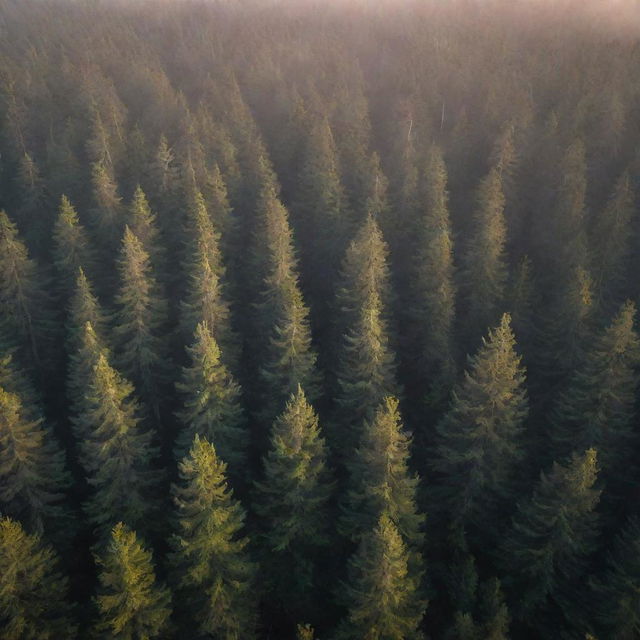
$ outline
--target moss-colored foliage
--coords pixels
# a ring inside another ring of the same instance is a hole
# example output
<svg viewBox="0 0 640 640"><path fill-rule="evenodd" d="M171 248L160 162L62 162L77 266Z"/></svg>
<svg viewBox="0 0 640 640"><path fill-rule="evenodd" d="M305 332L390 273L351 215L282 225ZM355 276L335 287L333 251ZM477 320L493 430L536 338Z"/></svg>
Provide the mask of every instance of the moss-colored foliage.
<svg viewBox="0 0 640 640"><path fill-rule="evenodd" d="M271 432L270 449L263 459L264 475L256 485L254 508L260 523L264 581L270 585L276 599L285 610L297 613L317 587L314 583L319 549L328 544L328 501L333 487L327 467L327 450L319 429L318 418L302 390L299 386L297 392L291 396L283 412L274 422Z"/></svg>
<svg viewBox="0 0 640 640"><path fill-rule="evenodd" d="M241 389L222 361L220 350L207 325L201 322L196 329L192 346L187 349L190 360L189 365L182 370L182 376L176 387L183 397L183 406L177 414L183 426L178 435L175 450L177 459L184 457L191 447L195 436L201 436L214 445L221 458L229 465L233 477L243 477L246 473L247 426L242 404Z"/></svg>
<svg viewBox="0 0 640 640"><path fill-rule="evenodd" d="M0 520L0 636L5 640L56 640L60 638L75 637L77 629L68 600L68 580L60 572L58 556L38 535L27 534L18 521L5 517Z"/></svg>
<svg viewBox="0 0 640 640"><path fill-rule="evenodd" d="M135 532L120 521L113 528L109 539L103 552L96 556L96 561L99 571L99 590L95 601L98 612L98 619L94 629L98 638L118 640L150 640L166 636L171 610L171 597L169 591L157 582L151 554L138 539Z"/></svg>
<svg viewBox="0 0 640 640"><path fill-rule="evenodd" d="M436 427L437 438L432 467L437 476L438 506L452 520L467 524L472 522L491 528L490 511L508 499L517 465L522 458L522 438L523 422L527 415L528 405L524 384L525 376L520 357L515 350L515 338L511 329L509 315L505 314L497 327L489 332L477 354L469 360L464 378L454 391L449 410Z"/></svg>
<svg viewBox="0 0 640 640"><path fill-rule="evenodd" d="M420 598L418 581L408 572L409 556L400 534L390 518L383 514L374 528L363 537L356 552L349 561L349 577L344 589L344 598L348 611L347 618L342 624L338 637L343 638L379 640L408 640L421 638L419 628L427 603Z"/></svg>
<svg viewBox="0 0 640 640"><path fill-rule="evenodd" d="M173 550L171 561L177 585L182 596L178 613L197 626L199 637L206 638L214 637L226 640L243 640L255 637L256 605L254 590L254 567L247 552L248 539L242 535L245 514L239 502L234 499L226 480L226 465L218 456L215 449L207 440L196 435L189 453L179 464L180 480L172 489L176 506L177 532L173 539Z"/></svg>

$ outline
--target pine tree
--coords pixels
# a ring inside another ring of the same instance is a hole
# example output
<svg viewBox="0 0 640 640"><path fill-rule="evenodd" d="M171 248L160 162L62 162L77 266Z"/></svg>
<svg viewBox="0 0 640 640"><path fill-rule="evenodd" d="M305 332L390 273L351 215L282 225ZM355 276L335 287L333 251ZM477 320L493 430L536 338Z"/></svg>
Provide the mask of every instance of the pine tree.
<svg viewBox="0 0 640 640"><path fill-rule="evenodd" d="M145 194L137 184L129 206L127 222L129 228L139 241L144 250L148 255L152 271L159 280L166 272L166 263L164 249L156 223L156 217L150 207Z"/></svg>
<svg viewBox="0 0 640 640"><path fill-rule="evenodd" d="M601 308L605 313L613 311L626 292L628 272L628 266L632 248L631 242L632 236L629 231L634 209L634 195L628 170L624 171L615 183L613 191L602 213L595 219L592 234L592 243L593 248L591 262L593 266L595 295Z"/></svg>
<svg viewBox="0 0 640 640"><path fill-rule="evenodd" d="M417 499L418 477L409 471L411 437L403 428L396 398L386 397L378 408L373 419L365 422L361 441L351 462L347 462L350 478L344 502L340 528L347 537L356 542L373 529L382 513L386 514L394 523L411 553L419 555L423 540L424 516L418 512ZM420 557L414 559L420 565Z"/></svg>
<svg viewBox="0 0 640 640"><path fill-rule="evenodd" d="M357 551L349 561L349 577L345 589L345 603L348 608L347 620L343 622L338 635L342 638L377 640L409 640L421 637L418 629L427 604L420 598L418 581L408 572L409 556L400 534L389 517L383 513L373 530L363 537Z"/></svg>
<svg viewBox="0 0 640 640"><path fill-rule="evenodd" d="M230 237L234 230L235 221L232 208L229 201L226 183L220 170L218 164L214 164L212 168L208 173L208 179L204 186L203 193L213 226L218 230L221 236L223 247L227 247Z"/></svg>
<svg viewBox="0 0 640 640"><path fill-rule="evenodd" d="M181 593L182 612L190 622L197 621L199 637L241 640L255 637L256 610L253 589L254 568L247 555L247 538L241 537L245 514L239 502L234 499L225 479L226 464L219 459L214 448L207 440L196 435L188 456L179 464L180 483L172 489L177 509L178 531L172 542L174 550L171 561Z"/></svg>
<svg viewBox="0 0 640 640"><path fill-rule="evenodd" d="M319 429L318 418L299 385L296 393L291 396L283 412L273 423L270 449L263 459L264 469L263 479L257 483L254 509L260 520L262 532L264 582L271 585L269 592L274 593L282 609L302 615L307 612L317 585L315 581L318 567L317 562L319 552L327 543L328 502L332 488L326 461L327 450Z"/></svg>
<svg viewBox="0 0 640 640"><path fill-rule="evenodd" d="M39 167L32 154L26 152L20 157L16 179L19 197L19 204L17 208L16 218L20 224L21 230L25 233L31 249L39 250L46 239L46 235L49 230L48 221L44 214L47 204L47 195L45 189L45 184Z"/></svg>
<svg viewBox="0 0 640 640"><path fill-rule="evenodd" d="M4 211L0 211L0 326L14 344L20 348L34 365L38 366L41 362L42 343L48 338L49 328L46 322L46 301L42 288L43 282L34 262L29 257L26 247L19 238L16 226L9 219Z"/></svg>
<svg viewBox="0 0 640 640"><path fill-rule="evenodd" d="M148 404L157 422L160 418L161 388L166 380L167 370L167 348L163 333L167 320L166 300L162 297L159 286L151 269L148 255L140 241L130 229L126 227L122 243L122 247L118 265L120 280L120 287L116 299L118 307L113 334L119 366L124 375L132 381L143 399Z"/></svg>
<svg viewBox="0 0 640 640"><path fill-rule="evenodd" d="M220 251L220 237L212 223L202 195L197 192L193 203L189 206L187 227L188 233L184 270L188 277L186 297L182 301L180 307L182 332L186 339L190 340L199 323L205 322L220 347L224 362L235 371L238 366L239 346L237 337L231 327L230 307L226 297L225 284L225 272Z"/></svg>
<svg viewBox="0 0 640 640"><path fill-rule="evenodd" d="M375 220L369 216L348 249L343 264L342 286L338 293L338 303L341 315L342 352L339 359L337 375L337 419L343 431L341 435L347 448L356 446L363 421L372 419L376 409L387 395L397 395L399 390L396 380L395 357L390 345L389 334L389 320L391 293L387 260L387 248Z"/></svg>
<svg viewBox="0 0 640 640"><path fill-rule="evenodd" d="M313 299L324 305L322 311L317 314L321 323L325 324L327 312L326 305L332 296L332 285L336 276L335 270L344 251L344 239L347 235L348 213L346 209L346 200L341 183L334 141L328 121L324 117L312 127L306 142L306 148L296 184L294 201L292 209L301 240L303 272Z"/></svg>
<svg viewBox="0 0 640 640"><path fill-rule="evenodd" d="M600 493L594 486L597 476L596 451L592 448L581 455L574 454L566 466L555 463L548 474L543 472L530 500L521 504L513 520L512 528L504 543L501 554L508 593L517 594L512 609L515 618L536 627L546 636L550 629L562 628L566 624L579 630L584 624L584 615L576 609L578 602L585 602L584 583L586 558L594 550L597 531L596 508ZM557 621L558 610L565 616L564 624Z"/></svg>
<svg viewBox="0 0 640 640"><path fill-rule="evenodd" d="M43 418L32 419L39 410L25 408L22 399L17 395L0 386L0 507L3 512L25 524L30 531L40 533L44 531L56 535L69 523L64 494L70 483L65 467L64 456Z"/></svg>
<svg viewBox="0 0 640 640"><path fill-rule="evenodd" d="M488 334L477 354L470 358L465 376L454 392L449 410L436 426L437 440L432 465L436 478L437 507L453 521L464 525L475 524L484 533L499 528L495 510L509 498L515 471L522 456L522 428L529 409L524 386L525 375L515 348L515 339L511 329L509 314L504 314L499 325Z"/></svg>
<svg viewBox="0 0 640 640"><path fill-rule="evenodd" d="M99 618L96 624L96 634L99 638L119 640L137 640L164 637L168 626L171 613L171 597L168 589L159 584L156 578L151 554L138 539L135 532L120 521L113 527L109 541L103 553L95 558L99 569L99 593L95 601L98 609Z"/></svg>
<svg viewBox="0 0 640 640"><path fill-rule="evenodd" d="M267 342L263 352L259 371L261 387L261 405L260 418L268 425L281 411L290 395L296 392L299 384L304 389L311 402L319 396L319 379L316 367L316 354L312 347L307 307L304 302L299 285L292 233L288 220L288 213L277 197L272 183L267 183L261 195L259 228L262 239L256 257L260 272L263 276L260 299L257 305L261 318L261 323Z"/></svg>
<svg viewBox="0 0 640 640"><path fill-rule="evenodd" d="M461 286L463 294L467 340L469 347L475 348L479 336L496 323L503 304L507 279L507 269L505 252L506 236L506 225L504 212L505 200L502 188L502 174L495 166L481 182L477 191L477 202L474 217L475 230L468 245L461 274Z"/></svg>
<svg viewBox="0 0 640 640"><path fill-rule="evenodd" d="M413 283L413 306L411 310L412 322L416 329L420 352L414 356L418 361L420 381L426 381L428 403L433 406L439 406L448 395L455 373L453 326L455 311L455 286L453 278L453 240L448 208L447 173L440 148L434 146L430 150L425 174L426 184L424 211L420 217L420 226L418 230L418 246Z"/></svg>
<svg viewBox="0 0 640 640"><path fill-rule="evenodd" d="M622 306L610 325L588 347L584 361L573 375L567 387L559 396L553 411L549 433L556 460L567 456L574 450L584 450L592 446L600 452L599 459L603 477L617 487L629 480L629 468L633 460L633 453L637 439L634 432L636 395L638 386L637 369L640 359L640 342L634 328L635 306L630 301Z"/></svg>
<svg viewBox="0 0 640 640"><path fill-rule="evenodd" d="M183 425L176 442L176 456L179 460L187 454L196 435L205 438L215 446L221 457L229 466L233 477L241 477L246 471L245 467L247 444L247 428L241 400L241 389L222 361L220 350L206 323L200 323L195 330L193 345L187 349L191 364L183 369L181 381L176 384L176 389L184 395L183 408L178 412L178 416Z"/></svg>
<svg viewBox="0 0 640 640"><path fill-rule="evenodd" d="M5 640L53 640L76 637L77 628L71 614L71 608L68 602L68 581L59 571L59 561L54 551L42 542L40 536L27 534L19 523L5 516L0 521L0 636Z"/></svg>
<svg viewBox="0 0 640 640"><path fill-rule="evenodd" d="M156 454L151 445L150 434L142 429L137 402L130 397L134 388L109 365L106 352L102 350L86 381L85 394L79 412L73 418L78 433L83 435L80 444L80 461L87 474L92 493L85 505L89 522L96 527L98 534L106 534L113 523L119 518L138 530L147 530L150 524L149 515L154 509L153 499L158 478L156 472L150 470L150 462Z"/></svg>
<svg viewBox="0 0 640 640"><path fill-rule="evenodd" d="M57 274L57 284L65 301L70 298L74 290L79 269L84 269L90 273L94 272L95 266L92 251L86 231L80 223L77 212L67 197L62 195L58 216L53 229L53 260Z"/></svg>
<svg viewBox="0 0 640 640"><path fill-rule="evenodd" d="M93 163L91 177L93 206L90 211L94 228L106 257L115 250L121 236L124 223L124 214L121 200L112 170L103 160Z"/></svg>
<svg viewBox="0 0 640 640"><path fill-rule="evenodd" d="M606 569L603 575L593 582L594 597L597 607L598 626L603 633L598 637L620 640L632 640L640 635L640 522L637 517L632 517L616 537L608 557Z"/></svg>

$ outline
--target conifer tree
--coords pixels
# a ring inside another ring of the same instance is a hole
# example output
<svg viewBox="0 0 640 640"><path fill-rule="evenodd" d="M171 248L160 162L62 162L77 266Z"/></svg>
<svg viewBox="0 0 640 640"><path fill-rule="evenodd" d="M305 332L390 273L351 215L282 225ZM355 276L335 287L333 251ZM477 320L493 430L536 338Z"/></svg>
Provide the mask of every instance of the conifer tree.
<svg viewBox="0 0 640 640"><path fill-rule="evenodd" d="M0 326L15 346L19 347L34 365L39 365L41 361L42 343L48 338L49 328L46 323L45 298L42 288L43 284L35 264L29 257L26 247L19 238L16 226L9 219L4 211L0 211Z"/></svg>
<svg viewBox="0 0 640 640"><path fill-rule="evenodd" d="M377 409L373 419L365 422L360 445L356 450L352 461L347 464L350 474L350 480L343 504L343 511L340 527L345 535L356 542L373 529L382 513L386 514L394 523L411 553L418 556L422 545L424 516L418 512L417 499L418 477L409 471L411 436L403 430L397 399L387 396ZM416 556L415 561L420 563L420 558Z"/></svg>
<svg viewBox="0 0 640 640"><path fill-rule="evenodd" d="M116 299L118 307L113 334L120 368L124 375L130 379L151 410L156 420L160 418L161 388L166 379L167 367L166 346L163 333L167 320L166 300L161 295L157 281L151 269L148 255L140 241L130 229L126 226L122 244L121 254L118 263L120 286Z"/></svg>
<svg viewBox="0 0 640 640"><path fill-rule="evenodd" d="M103 349L86 380L85 396L74 419L77 430L84 437L80 442L80 458L87 475L92 492L85 506L89 522L95 526L99 534L106 534L116 519L121 518L137 530L147 530L150 524L148 516L154 509L154 496L158 473L150 470L150 462L155 456L149 433L143 430L136 401L131 398L133 387L109 365L106 353Z"/></svg>
<svg viewBox="0 0 640 640"><path fill-rule="evenodd" d="M39 413L37 409L24 407L22 399L17 395L0 386L0 510L25 524L30 531L41 533L45 531L58 536L69 522L68 513L64 501L64 494L70 483L65 468L64 456L43 418L32 418Z"/></svg>
<svg viewBox="0 0 640 640"><path fill-rule="evenodd" d="M614 540L613 547L608 555L606 569L603 575L593 582L594 600L597 604L598 628L603 632L599 637L610 637L619 640L632 640L640 635L640 522L635 515L627 523Z"/></svg>
<svg viewBox="0 0 640 640"><path fill-rule="evenodd" d="M411 310L412 322L416 328L420 352L413 357L418 360L419 378L427 383L429 404L438 406L448 394L455 372L453 333L455 290L453 275L453 241L448 208L447 174L441 150L434 146L430 150L425 174L426 184L424 207L418 230L418 245L413 284L413 296L414 304Z"/></svg>
<svg viewBox="0 0 640 640"><path fill-rule="evenodd" d="M263 561L264 581L272 586L269 591L275 594L282 608L300 614L305 613L312 600L311 595L317 587L315 583L319 550L328 543L327 533L328 503L332 487L326 461L327 453L324 440L321 436L317 417L300 386L288 401L283 413L275 420L272 428L270 449L263 459L264 469L263 479L256 483L255 512L259 516L262 531Z"/></svg>
<svg viewBox="0 0 640 640"><path fill-rule="evenodd" d="M246 547L249 541L241 535L245 514L239 502L234 499L225 479L226 464L218 457L214 448L207 440L196 435L189 455L179 464L180 482L172 489L177 510L178 531L174 539L171 561L181 593L182 613L190 623L198 622L198 637L244 640L255 637L256 605L253 589L254 568L248 557Z"/></svg>
<svg viewBox="0 0 640 640"><path fill-rule="evenodd" d="M328 121L324 118L314 125L309 133L303 160L299 172L292 209L301 240L303 270L313 299L325 306L332 294L331 287L336 275L335 270L344 251L344 240L346 236L348 219L346 200L341 183L334 141ZM322 323L327 321L321 316L327 312L325 308L319 319Z"/></svg>
<svg viewBox="0 0 640 640"><path fill-rule="evenodd" d="M556 617L561 611L567 624L580 630L584 617L576 608L578 602L585 602L584 577L586 558L594 550L597 531L596 508L600 493L594 486L597 476L596 450L590 449L581 455L575 454L565 466L555 463L549 473L542 473L531 498L520 505L514 518L511 531L505 540L501 554L508 593L514 594L512 611L516 619L537 627L542 633L547 633L559 623Z"/></svg>
<svg viewBox="0 0 640 640"><path fill-rule="evenodd" d="M168 230L174 222L173 214L178 210L179 188L178 168L176 164L174 155L165 136L161 134L156 150L147 167L148 183L145 183L145 189L154 210L158 212L160 225L163 230Z"/></svg>
<svg viewBox="0 0 640 640"><path fill-rule="evenodd" d="M474 524L487 534L487 529L494 529L500 524L492 521L496 506L502 505L509 496L515 471L522 456L522 436L523 422L527 415L528 405L524 384L525 376L520 357L515 350L515 339L511 329L509 314L504 314L499 325L489 333L476 355L470 358L465 376L454 392L449 410L436 426L437 441L432 464L436 477L437 506L454 522L464 525Z"/></svg>
<svg viewBox="0 0 640 640"><path fill-rule="evenodd" d="M624 171L615 183L614 188L602 213L596 217L592 233L592 255L591 262L593 266L595 295L601 308L605 313L614 311L616 304L620 302L626 292L629 260L632 248L631 242L632 237L629 231L634 209L634 195L628 170Z"/></svg>
<svg viewBox="0 0 640 640"><path fill-rule="evenodd" d="M637 369L640 359L640 341L634 328L635 306L630 302L626 302L610 324L593 342L588 348L584 360L573 375L567 387L559 396L553 411L549 434L552 442L556 459L562 459L574 450L584 450L592 446L599 451L599 460L603 477L617 486L629 479L628 469L631 464L637 439L634 432L636 395L638 386Z"/></svg>
<svg viewBox="0 0 640 640"><path fill-rule="evenodd" d="M152 639L164 637L167 631L171 609L171 597L168 589L158 583L155 574L151 552L146 549L138 539L135 532L120 521L113 528L105 551L95 558L99 569L99 591L95 601L98 609L98 620L95 626L97 638L124 640Z"/></svg>
<svg viewBox="0 0 640 640"><path fill-rule="evenodd" d="M478 337L497 322L504 301L507 272L505 251L506 237L506 225L504 212L505 200L502 188L502 174L495 166L481 182L477 191L477 200L474 221L475 228L464 258L464 263L461 273L461 286L463 293L467 341L470 348L475 348Z"/></svg>
<svg viewBox="0 0 640 640"><path fill-rule="evenodd" d="M93 206L90 212L92 217L93 225L104 252L111 252L115 250L121 236L124 223L122 203L112 171L104 160L93 163L91 177Z"/></svg>
<svg viewBox="0 0 640 640"><path fill-rule="evenodd" d="M38 534L27 534L18 522L4 516L0 521L0 636L5 640L55 640L68 637L76 637L77 627L71 615L71 608L68 602L68 580L59 572L59 561L54 551L42 542Z"/></svg>
<svg viewBox="0 0 640 640"><path fill-rule="evenodd" d="M267 183L261 195L259 228L262 239L256 257L260 271L263 275L260 300L257 306L260 312L261 322L267 342L263 352L259 374L261 386L261 418L264 423L270 423L278 414L291 394L296 392L299 384L304 389L311 402L319 395L319 379L316 367L316 354L312 347L308 308L304 302L298 281L297 263L294 251L292 232L288 220L288 213L276 195L273 183Z"/></svg>
<svg viewBox="0 0 640 640"><path fill-rule="evenodd" d="M181 381L176 384L176 388L184 396L183 408L178 412L178 416L183 425L176 442L176 456L179 460L187 454L193 442L194 436L199 435L213 444L223 460L229 465L232 476L239 477L246 471L244 464L246 459L247 439L246 422L241 402L241 389L222 361L220 350L206 323L199 323L196 329L192 346L187 348L190 359L189 367L183 367Z"/></svg>
<svg viewBox="0 0 640 640"><path fill-rule="evenodd" d="M222 246L226 248L229 240L234 230L233 227L235 222L232 208L230 204L226 184L223 176L216 162L208 173L208 179L204 186L203 192L213 227L219 231L222 241Z"/></svg>
<svg viewBox="0 0 640 640"><path fill-rule="evenodd" d="M74 290L79 269L83 269L92 274L95 270L94 259L87 234L80 222L76 211L67 197L62 195L58 216L53 229L53 260L57 274L57 284L65 301L70 298Z"/></svg>
<svg viewBox="0 0 640 640"><path fill-rule="evenodd" d="M357 446L359 433L364 419L372 419L376 409L387 395L398 395L396 375L395 357L390 345L389 332L389 319L391 295L387 260L387 248L375 220L369 216L348 248L343 264L343 283L338 293L338 301L341 317L342 349L337 370L337 420L344 431L344 444L353 447Z"/></svg>
<svg viewBox="0 0 640 640"><path fill-rule="evenodd" d="M131 200L129 207L127 223L130 230L136 237L149 257L152 272L159 279L164 275L166 267L164 249L156 223L156 216L151 210L145 194L141 187L137 185Z"/></svg>
<svg viewBox="0 0 640 640"><path fill-rule="evenodd" d="M16 219L19 221L21 229L25 234L31 250L39 250L46 239L46 235L49 229L45 215L47 200L44 181L41 174L40 169L32 154L26 152L21 155L16 176L19 196L19 202Z"/></svg>
<svg viewBox="0 0 640 640"><path fill-rule="evenodd" d="M419 627L427 604L420 597L418 580L408 572L409 556L400 534L390 518L382 513L376 526L362 538L357 551L349 561L349 575L344 594L348 612L347 618L339 630L338 637L356 640L416 639L421 637Z"/></svg>
<svg viewBox="0 0 640 640"><path fill-rule="evenodd" d="M186 339L190 340L199 323L205 323L220 346L224 362L235 371L238 366L239 346L237 337L232 329L229 304L226 298L225 283L225 271L220 250L220 236L211 221L204 199L200 193L196 192L193 203L189 206L187 227L188 235L184 268L188 278L186 295L180 306L182 332Z"/></svg>

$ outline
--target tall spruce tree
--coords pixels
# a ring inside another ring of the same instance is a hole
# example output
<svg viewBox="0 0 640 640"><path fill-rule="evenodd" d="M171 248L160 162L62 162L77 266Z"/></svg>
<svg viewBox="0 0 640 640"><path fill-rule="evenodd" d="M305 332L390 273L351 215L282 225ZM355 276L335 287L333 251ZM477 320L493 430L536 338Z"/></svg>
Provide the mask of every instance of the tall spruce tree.
<svg viewBox="0 0 640 640"><path fill-rule="evenodd" d="M141 242L130 229L126 226L122 243L122 247L118 265L120 285L116 300L118 306L113 333L118 363L123 374L130 379L152 412L156 421L160 420L162 389L167 377L167 347L163 333L166 329L167 317L166 301L162 295L149 261L149 257Z"/></svg>
<svg viewBox="0 0 640 640"><path fill-rule="evenodd" d="M98 618L95 628L95 634L100 638L118 640L139 640L166 637L171 613L171 597L168 589L158 583L155 574L151 552L146 549L138 539L135 532L120 521L112 529L110 538L105 549L96 559L99 570L99 591L95 600L98 611Z"/></svg>
<svg viewBox="0 0 640 640"><path fill-rule="evenodd" d="M262 560L261 564L265 583L271 585L268 591L276 596L269 599L277 601L280 608L294 615L294 620L308 612L318 586L316 582L320 551L328 542L328 502L332 488L327 462L327 450L319 429L318 418L300 386L288 401L283 413L275 420L272 428L270 449L263 459L264 473L262 480L256 483L255 509L261 530Z"/></svg>
<svg viewBox="0 0 640 640"><path fill-rule="evenodd" d="M411 553L418 556L423 542L424 515L418 512L417 501L418 476L409 471L411 437L403 428L396 398L386 397L377 409L372 420L365 422L360 443L351 461L346 464L351 475L342 505L342 515L339 526L345 536L356 542L374 528L381 514L386 514L394 523ZM420 558L414 557L415 562L420 563Z"/></svg>
<svg viewBox="0 0 640 640"><path fill-rule="evenodd" d="M74 419L77 431L82 437L80 444L80 461L88 476L88 483L92 490L85 506L88 519L100 535L107 534L114 521L121 519L138 530L147 530L150 525L149 516L155 509L155 493L158 477L157 472L150 470L150 464L155 455L149 432L143 430L136 401L130 397L134 388L109 365L106 351L102 350L87 377L84 398Z"/></svg>
<svg viewBox="0 0 640 640"><path fill-rule="evenodd" d="M25 408L19 396L0 386L0 510L23 523L29 531L59 536L66 527L69 535L69 513L65 503L65 493L70 483L65 467L64 456L43 418L32 418L40 412L34 408Z"/></svg>
<svg viewBox="0 0 640 640"><path fill-rule="evenodd" d="M638 385L637 368L640 361L640 343L634 324L636 309L632 302L626 302L610 324L588 347L584 360L573 375L566 389L560 393L553 410L549 433L555 459L562 459L574 450L583 450L592 447L599 451L599 461L604 479L619 489L631 480L629 473L637 440L634 430L636 397Z"/></svg>
<svg viewBox="0 0 640 640"><path fill-rule="evenodd" d="M33 260L29 258L28 251L18 235L16 225L12 223L4 211L0 211L0 327L14 345L20 348L21 353L36 367L42 363L42 345L48 340L50 331L46 316L46 299L43 289L44 282Z"/></svg>
<svg viewBox="0 0 640 640"><path fill-rule="evenodd" d="M53 260L56 271L56 284L65 301L70 298L74 290L79 268L94 274L95 266L94 257L88 236L80 221L76 211L67 197L63 195L61 199L58 216L55 222L53 230Z"/></svg>
<svg viewBox="0 0 640 640"><path fill-rule="evenodd" d="M238 367L239 346L237 337L231 326L230 308L226 297L225 284L225 270L220 249L220 236L210 219L203 196L197 192L192 203L188 207L186 254L184 262L184 269L187 276L187 293L180 306L180 320L182 332L186 340L190 340L198 324L204 322L220 347L224 362L235 372Z"/></svg>
<svg viewBox="0 0 640 640"><path fill-rule="evenodd" d="M520 356L515 352L515 339L510 326L510 315L504 314L499 325L488 333L477 354L469 360L464 378L453 393L450 408L436 427L437 441L431 465L435 475L434 493L438 507L452 522L464 525L475 525L485 534L499 530L500 522L493 520L497 515L496 508L504 505L513 490L514 474L523 455L522 446L523 423L528 414L528 404L524 385L525 375Z"/></svg>
<svg viewBox="0 0 640 640"><path fill-rule="evenodd" d="M38 535L26 533L20 523L4 516L0 521L0 636L5 640L53 640L76 637L77 628L68 599L68 580L60 573L59 560L53 549L46 545Z"/></svg>
<svg viewBox="0 0 640 640"><path fill-rule="evenodd" d="M96 235L100 242L104 258L108 258L116 248L120 239L124 225L124 213L121 198L118 193L118 189L111 167L104 160L93 163L91 176L92 192L92 199L91 218Z"/></svg>
<svg viewBox="0 0 640 640"><path fill-rule="evenodd" d="M178 459L184 457L188 452L196 435L203 437L215 446L216 450L229 467L231 475L240 479L246 472L245 464L248 444L246 421L242 405L241 389L222 361L220 350L206 323L199 323L196 329L192 346L187 348L190 359L189 367L183 368L181 380L175 386L185 399L178 415L183 427L177 438L175 452Z"/></svg>
<svg viewBox="0 0 640 640"><path fill-rule="evenodd" d="M157 279L161 280L166 272L166 262L164 248L156 222L156 214L151 210L146 196L141 187L137 184L128 209L127 224L130 230L134 234L149 257L151 269Z"/></svg>
<svg viewBox="0 0 640 640"><path fill-rule="evenodd" d="M542 473L531 498L519 505L517 513L514 517L511 531L502 544L501 556L507 592L513 594L511 609L516 620L534 628L546 636L555 629L568 627L584 635L585 615L578 605L587 601L585 574L587 557L594 550L598 527L595 509L601 493L594 487L598 474L595 449L589 449L582 455L575 454L566 465L554 464L549 473Z"/></svg>
<svg viewBox="0 0 640 640"><path fill-rule="evenodd" d="M391 347L389 333L389 320L391 297L390 277L387 262L387 248L378 226L372 216L369 216L348 248L343 264L342 285L338 292L338 300L342 346L337 368L336 420L341 428L341 437L348 450L357 445L363 421L372 419L375 411L385 397L389 395L398 395L399 388L396 379L395 356Z"/></svg>
<svg viewBox="0 0 640 640"><path fill-rule="evenodd" d="M269 182L264 186L260 201L256 259L262 279L260 297L257 306L264 335L268 338L262 353L260 372L260 417L265 424L269 424L281 411L290 395L296 392L299 384L304 389L311 402L319 396L319 379L316 367L316 354L312 346L309 322L309 311L304 302L298 281L297 263L287 211L278 198L273 183Z"/></svg>
<svg viewBox="0 0 640 640"><path fill-rule="evenodd" d="M363 537L356 552L349 561L349 577L344 589L344 598L348 613L338 632L338 638L358 640L365 638L369 640L408 640L421 638L419 629L426 607L426 602L421 598L418 580L409 573L409 555L400 534L390 518L382 513L376 526Z"/></svg>
<svg viewBox="0 0 640 640"><path fill-rule="evenodd" d="M177 533L174 537L171 561L180 595L177 611L190 623L197 621L198 637L207 638L215 637L227 640L242 640L255 638L256 610L253 582L255 569L248 556L247 549L248 539L242 536L245 514L239 502L234 499L225 479L226 465L218 456L215 449L207 440L196 435L189 453L179 464L180 482L172 488L177 511Z"/></svg>
<svg viewBox="0 0 640 640"><path fill-rule="evenodd" d="M422 384L426 384L428 405L438 407L448 395L455 373L453 334L456 289L454 281L453 252L453 239L448 208L447 175L442 153L437 146L430 149L425 172L426 187L422 214L419 219L417 249L412 290L413 304L410 314L419 347L418 353L413 356L417 361L418 376Z"/></svg>
<svg viewBox="0 0 640 640"><path fill-rule="evenodd" d="M606 568L602 575L593 581L593 594L597 612L597 627L600 637L621 640L632 640L640 635L640 521L634 515L621 530L614 540L612 548L608 554Z"/></svg>
<svg viewBox="0 0 640 640"><path fill-rule="evenodd" d="M467 344L470 349L475 349L478 338L497 322L504 301L507 272L505 249L506 240L505 201L502 185L502 172L495 166L480 183L476 196L477 201L474 217L474 230L464 257L464 263L460 273L461 278L460 283L465 313L465 325Z"/></svg>

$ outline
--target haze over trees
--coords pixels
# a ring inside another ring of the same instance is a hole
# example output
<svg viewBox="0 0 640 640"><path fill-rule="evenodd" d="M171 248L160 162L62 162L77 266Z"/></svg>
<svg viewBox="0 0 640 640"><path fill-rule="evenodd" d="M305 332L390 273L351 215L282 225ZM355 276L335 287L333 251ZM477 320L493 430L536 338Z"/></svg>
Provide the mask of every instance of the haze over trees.
<svg viewBox="0 0 640 640"><path fill-rule="evenodd" d="M243 1L5 0L0 3L0 635L1 639L442 640L640 639L640 345L636 307L640 301L640 11L636 2L420 0Z"/></svg>

